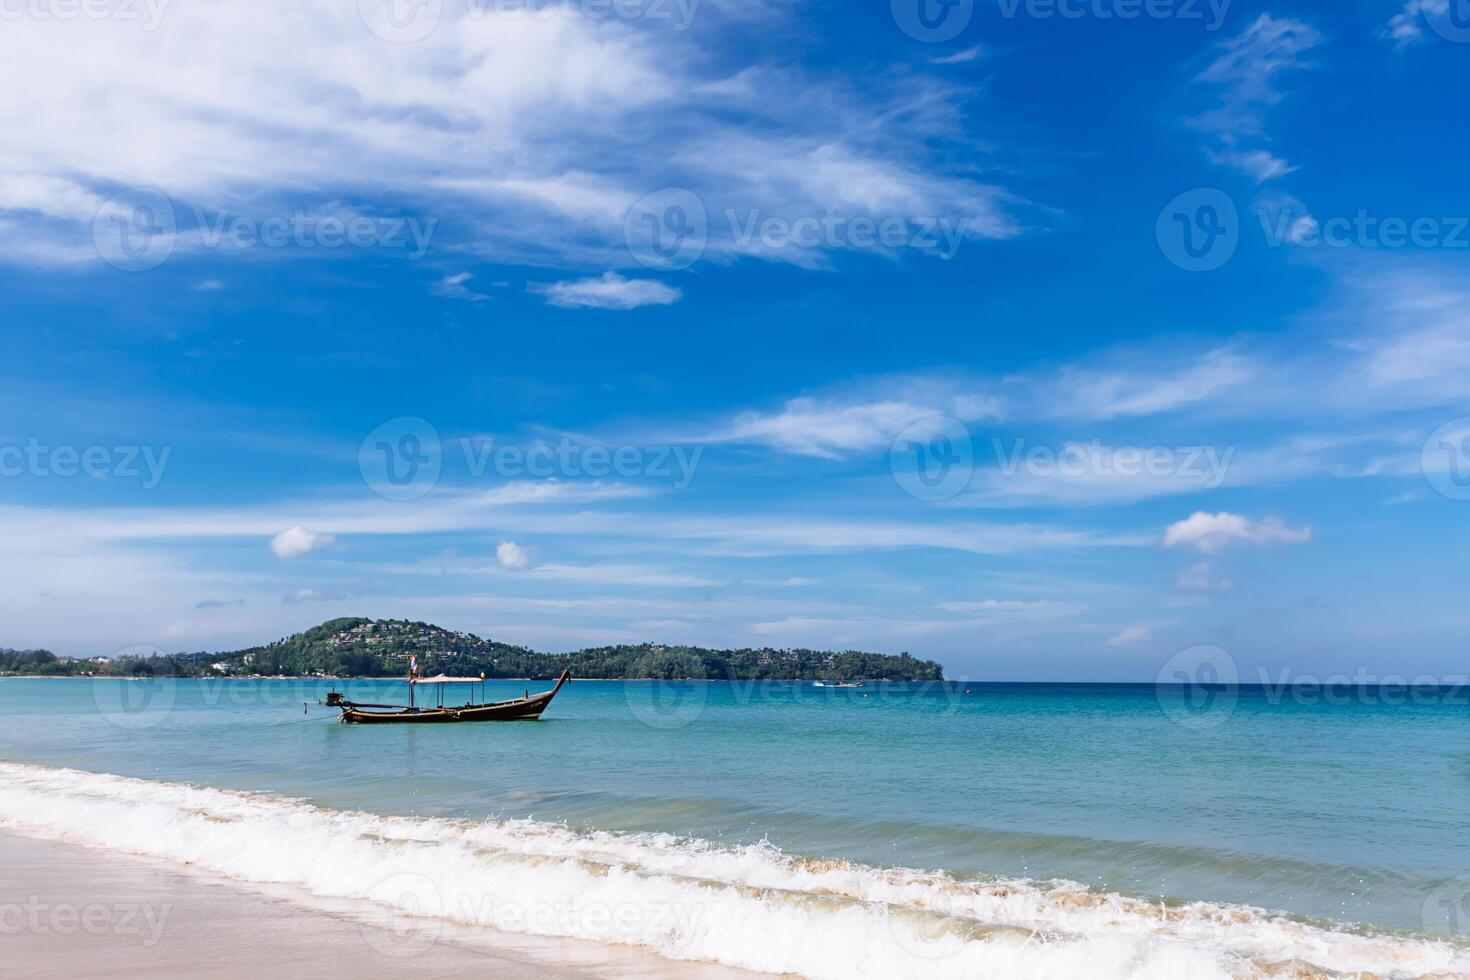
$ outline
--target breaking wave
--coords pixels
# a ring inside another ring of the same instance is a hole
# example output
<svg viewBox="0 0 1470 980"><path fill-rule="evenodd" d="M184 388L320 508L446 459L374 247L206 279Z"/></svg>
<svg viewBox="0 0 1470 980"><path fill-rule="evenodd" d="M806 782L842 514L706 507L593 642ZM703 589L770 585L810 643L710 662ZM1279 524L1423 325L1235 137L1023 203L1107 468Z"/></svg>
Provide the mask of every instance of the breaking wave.
<svg viewBox="0 0 1470 980"><path fill-rule="evenodd" d="M392 921L383 953L409 955L433 940L439 923L643 947L669 959L708 961L751 970L826 978L885 978L915 974L937 978L1160 978L1321 977L1364 973L1397 978L1470 975L1470 948L1427 938L1340 931L1243 906L1203 903L1167 906L1065 882L957 880L947 874L791 856L769 845L731 847L671 835L583 832L532 820L463 821L340 811L271 796L0 762L0 827L19 834L70 841L189 864L245 882L298 888L318 898L358 902Z"/></svg>

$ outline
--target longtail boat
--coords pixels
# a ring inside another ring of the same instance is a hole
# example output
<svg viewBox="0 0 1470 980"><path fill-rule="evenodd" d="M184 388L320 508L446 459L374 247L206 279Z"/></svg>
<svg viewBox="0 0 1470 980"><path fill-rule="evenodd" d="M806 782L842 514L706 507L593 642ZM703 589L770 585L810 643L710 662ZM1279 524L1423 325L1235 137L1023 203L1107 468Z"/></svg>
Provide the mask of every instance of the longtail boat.
<svg viewBox="0 0 1470 980"><path fill-rule="evenodd" d="M485 678L458 678L442 676L421 679L411 675L409 679L409 705L365 704L345 700L339 692L329 692L323 704L341 710L340 722L358 724L431 723L537 720L555 696L570 679L570 670L564 670L551 690L532 695L529 691L521 698L489 703L475 703L468 701L461 706L446 705L444 692L452 685L484 683ZM439 696L437 705L420 708L415 702L414 690L419 686L429 686L437 689Z"/></svg>

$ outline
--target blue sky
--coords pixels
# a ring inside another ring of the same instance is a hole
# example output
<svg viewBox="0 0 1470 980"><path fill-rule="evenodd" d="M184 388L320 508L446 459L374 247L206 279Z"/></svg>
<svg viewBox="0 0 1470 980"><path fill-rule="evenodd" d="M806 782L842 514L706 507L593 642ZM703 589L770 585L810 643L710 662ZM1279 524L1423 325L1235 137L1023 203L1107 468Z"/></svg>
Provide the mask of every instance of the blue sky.
<svg viewBox="0 0 1470 980"><path fill-rule="evenodd" d="M484 1L251 2L103 3L87 16L39 3L5 16L6 138L0 154L0 536L0 644L92 655L141 644L169 650L236 648L344 615L418 618L548 650L634 640L911 651L978 679L1152 680L1173 654L1205 643L1226 649L1244 672L1453 674L1466 636L1460 535L1470 514L1470 234L1464 178L1470 21L1447 0L1291 4L1010 0L855 4L645 0L553 6Z"/></svg>

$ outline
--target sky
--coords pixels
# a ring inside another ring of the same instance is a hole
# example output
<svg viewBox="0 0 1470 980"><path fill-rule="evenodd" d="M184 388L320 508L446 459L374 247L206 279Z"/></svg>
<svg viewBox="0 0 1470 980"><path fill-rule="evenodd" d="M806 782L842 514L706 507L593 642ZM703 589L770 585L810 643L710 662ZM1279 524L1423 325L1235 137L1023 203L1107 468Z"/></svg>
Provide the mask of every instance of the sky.
<svg viewBox="0 0 1470 980"><path fill-rule="evenodd" d="M408 617L550 651L635 641L911 652L975 680L1151 680L1196 649L1223 650L1242 677L1456 677L1469 633L1462 540L1470 518L1470 100L1470 13L1458 1L992 0L779 3L774 0L94 0L26 0L0 10L0 115L0 645L92 657L129 649L225 650L267 641L337 616Z"/></svg>

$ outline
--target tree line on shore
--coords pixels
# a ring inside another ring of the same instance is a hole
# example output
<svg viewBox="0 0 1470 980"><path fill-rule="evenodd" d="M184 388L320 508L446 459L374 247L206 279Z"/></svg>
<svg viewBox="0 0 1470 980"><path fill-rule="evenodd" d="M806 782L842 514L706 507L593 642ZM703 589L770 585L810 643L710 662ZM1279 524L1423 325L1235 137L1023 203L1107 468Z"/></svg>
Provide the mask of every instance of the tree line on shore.
<svg viewBox="0 0 1470 980"><path fill-rule="evenodd" d="M718 650L694 646L645 643L596 647L565 654L550 654L420 622L353 618L336 619L269 644L228 653L183 653L146 657L63 659L45 650L0 650L0 673L52 676L118 676L147 675L196 676L249 675L393 676L406 673L410 657L417 656L420 677L443 673L460 676L551 678L568 668L577 677L623 679L806 680L827 679L837 681L874 680L915 681L942 680L943 667L934 661L851 650L838 652L774 648Z"/></svg>

